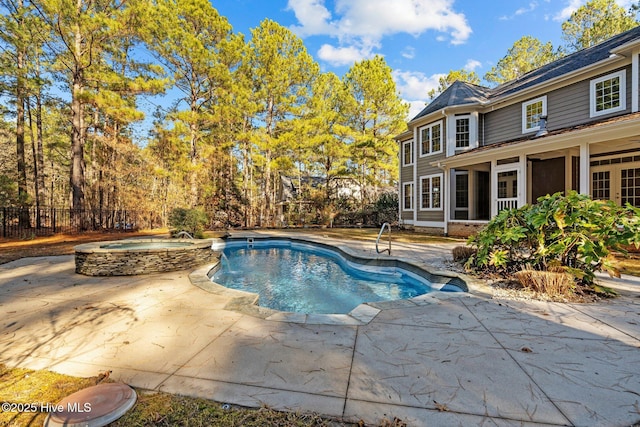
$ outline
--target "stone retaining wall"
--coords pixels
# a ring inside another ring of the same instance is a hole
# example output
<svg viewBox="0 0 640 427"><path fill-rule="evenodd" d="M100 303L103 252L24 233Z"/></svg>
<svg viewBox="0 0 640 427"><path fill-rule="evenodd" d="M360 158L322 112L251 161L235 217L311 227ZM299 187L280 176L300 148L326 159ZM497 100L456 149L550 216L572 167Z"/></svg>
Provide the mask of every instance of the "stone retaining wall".
<svg viewBox="0 0 640 427"><path fill-rule="evenodd" d="M191 246L147 249L110 249L101 247L117 242L101 242L79 245L75 247L75 253L76 273L92 276L110 276L133 275L189 269L205 264L210 263L219 258L220 254L211 250L211 240L180 240L172 239L165 242L188 242ZM158 242L163 242L163 240L151 239L133 240L126 241L131 243Z"/></svg>

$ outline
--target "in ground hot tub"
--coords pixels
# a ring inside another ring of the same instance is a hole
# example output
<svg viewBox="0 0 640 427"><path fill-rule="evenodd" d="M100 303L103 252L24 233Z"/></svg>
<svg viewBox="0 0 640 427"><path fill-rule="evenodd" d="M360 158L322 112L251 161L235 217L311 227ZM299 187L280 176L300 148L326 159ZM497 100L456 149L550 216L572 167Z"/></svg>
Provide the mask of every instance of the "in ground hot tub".
<svg viewBox="0 0 640 427"><path fill-rule="evenodd" d="M92 276L109 276L136 275L159 272L173 271L192 268L211 262L220 256L211 250L212 239L134 239L128 240L99 242L79 245L75 247L76 273Z"/></svg>

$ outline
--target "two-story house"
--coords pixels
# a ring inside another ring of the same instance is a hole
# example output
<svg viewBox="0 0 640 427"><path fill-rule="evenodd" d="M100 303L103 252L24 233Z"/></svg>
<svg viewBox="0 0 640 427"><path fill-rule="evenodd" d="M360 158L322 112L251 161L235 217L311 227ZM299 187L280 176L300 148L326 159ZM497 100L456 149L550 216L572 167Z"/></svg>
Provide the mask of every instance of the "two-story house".
<svg viewBox="0 0 640 427"><path fill-rule="evenodd" d="M600 199L611 199L620 204L628 203L640 207L640 133L639 92L640 26L597 45L571 54L495 88L488 88L456 81L408 123L408 130L396 137L400 150L399 207L401 224L448 235L468 235L484 224L500 210L535 203L539 196L572 190Z"/></svg>

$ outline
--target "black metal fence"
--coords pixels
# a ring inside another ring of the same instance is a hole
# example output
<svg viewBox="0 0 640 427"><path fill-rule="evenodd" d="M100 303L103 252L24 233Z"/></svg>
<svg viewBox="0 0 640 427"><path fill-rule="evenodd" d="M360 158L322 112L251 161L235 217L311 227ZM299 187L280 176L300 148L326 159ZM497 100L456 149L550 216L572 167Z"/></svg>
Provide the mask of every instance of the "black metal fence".
<svg viewBox="0 0 640 427"><path fill-rule="evenodd" d="M65 208L38 208L0 207L0 236L4 238L21 238L26 239L32 237L49 235L59 233L78 233L86 231L132 231L144 228L153 228L155 219L155 225L159 226L161 222L155 215L148 212L144 212L121 210L77 210Z"/></svg>

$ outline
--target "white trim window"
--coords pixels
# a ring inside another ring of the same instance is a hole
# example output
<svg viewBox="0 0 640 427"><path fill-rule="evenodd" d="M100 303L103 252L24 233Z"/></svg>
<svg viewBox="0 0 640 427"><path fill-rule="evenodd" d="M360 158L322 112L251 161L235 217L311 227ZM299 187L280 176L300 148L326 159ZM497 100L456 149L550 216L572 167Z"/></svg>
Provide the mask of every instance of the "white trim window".
<svg viewBox="0 0 640 427"><path fill-rule="evenodd" d="M402 145L403 148L402 153L402 165L405 166L409 166L413 165L413 141L405 141Z"/></svg>
<svg viewBox="0 0 640 427"><path fill-rule="evenodd" d="M402 203L403 211L409 211L413 210L413 182L407 182L403 183L402 190Z"/></svg>
<svg viewBox="0 0 640 427"><path fill-rule="evenodd" d="M455 150L461 150L469 148L471 145L471 115L463 115L461 116L456 116L454 124L455 124Z"/></svg>
<svg viewBox="0 0 640 427"><path fill-rule="evenodd" d="M522 133L534 132L540 130L540 118L547 115L547 95L522 103Z"/></svg>
<svg viewBox="0 0 640 427"><path fill-rule="evenodd" d="M420 157L440 153L443 151L443 122L439 121L419 129L420 147Z"/></svg>
<svg viewBox="0 0 640 427"><path fill-rule="evenodd" d="M434 175L429 175L420 177L420 210L442 210L443 208L442 198L443 190L443 174L436 174Z"/></svg>
<svg viewBox="0 0 640 427"><path fill-rule="evenodd" d="M455 177L453 220L469 220L469 171L456 171L454 175Z"/></svg>
<svg viewBox="0 0 640 427"><path fill-rule="evenodd" d="M622 70L590 81L590 116L593 117L625 110L626 108L626 70Z"/></svg>

